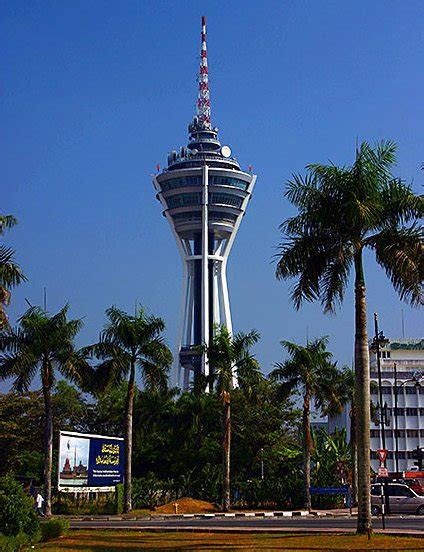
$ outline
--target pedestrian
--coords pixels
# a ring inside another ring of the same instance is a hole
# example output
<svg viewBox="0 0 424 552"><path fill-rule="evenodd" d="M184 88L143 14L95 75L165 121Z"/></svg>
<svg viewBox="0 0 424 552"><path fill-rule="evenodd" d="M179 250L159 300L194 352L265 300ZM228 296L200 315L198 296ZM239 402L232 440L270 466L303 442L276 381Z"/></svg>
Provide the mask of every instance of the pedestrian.
<svg viewBox="0 0 424 552"><path fill-rule="evenodd" d="M43 511L44 499L39 490L36 497L36 508L37 512L41 517L45 517L45 515Z"/></svg>

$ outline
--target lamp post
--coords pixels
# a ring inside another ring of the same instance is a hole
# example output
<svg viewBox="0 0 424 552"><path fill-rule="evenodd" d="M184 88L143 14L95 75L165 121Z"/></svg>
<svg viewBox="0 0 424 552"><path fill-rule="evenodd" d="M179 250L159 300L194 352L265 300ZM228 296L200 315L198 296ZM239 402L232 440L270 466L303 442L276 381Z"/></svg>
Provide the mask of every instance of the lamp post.
<svg viewBox="0 0 424 552"><path fill-rule="evenodd" d="M399 389L408 383L412 382L418 390L421 385L421 380L423 376L420 372L413 375L413 377L404 381L398 386L397 375L397 367L395 361L394 366L394 387L395 407L394 411L395 421L395 444L396 454L395 458L396 466L396 472L399 472L398 461L398 419L398 389Z"/></svg>
<svg viewBox="0 0 424 552"><path fill-rule="evenodd" d="M397 377L397 365L394 361L394 407L395 429L395 465L397 477L399 473L399 460L398 431L398 400Z"/></svg>
<svg viewBox="0 0 424 552"><path fill-rule="evenodd" d="M375 335L371 344L371 350L376 353L379 397L379 417L382 448L386 451L384 410L383 404L382 385L381 371L380 352L380 347L383 346L389 342L385 337L382 331L379 331L378 324L378 317L377 313L374 313L374 323ZM387 478L384 478L384 498L386 509L386 513L390 513L389 499L388 497ZM386 468L386 458L383 464Z"/></svg>

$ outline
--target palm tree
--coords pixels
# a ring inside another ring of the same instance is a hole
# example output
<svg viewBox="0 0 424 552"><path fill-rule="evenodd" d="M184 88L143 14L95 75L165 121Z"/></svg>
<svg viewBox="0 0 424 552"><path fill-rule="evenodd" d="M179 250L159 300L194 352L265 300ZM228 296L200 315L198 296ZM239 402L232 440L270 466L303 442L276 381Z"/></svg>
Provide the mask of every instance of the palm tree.
<svg viewBox="0 0 424 552"><path fill-rule="evenodd" d="M27 280L26 279L19 266L15 263L13 259L15 252L13 249L0 244L0 330L1 330L9 325L5 310L5 306L9 305L10 297L10 293L9 289L14 287ZM17 220L12 215L0 215L0 236L3 235L5 230L11 228L17 224Z"/></svg>
<svg viewBox="0 0 424 552"><path fill-rule="evenodd" d="M230 507L230 466L231 444L231 393L236 382L248 395L261 378L259 367L257 362L249 352L249 348L255 344L260 338L259 334L254 330L247 334L240 332L233 337L225 326L217 326L212 340L209 345L202 348L208 357L211 374L210 379L223 403L222 422L223 483L223 510L228 511Z"/></svg>
<svg viewBox="0 0 424 552"><path fill-rule="evenodd" d="M128 384L126 400L125 443L125 463L124 508L125 512L131 511L132 507L131 493L133 422L134 397L136 389L136 368L139 368L144 385L147 390L163 390L167 388L168 371L172 362L172 354L163 341L161 334L165 329L165 325L162 319L147 315L144 309L140 307L133 317L113 306L106 311L109 322L101 333L100 342L85 349L102 362L96 367L97 381L100 388L120 382L123 378L128 377Z"/></svg>
<svg viewBox="0 0 424 552"><path fill-rule="evenodd" d="M357 500L357 455L356 432L357 405L355 399L355 371L348 366L344 366L340 373L340 377L338 383L338 390L340 401L340 405L331 405L327 412L330 417L339 414L346 405L350 405L349 417L350 415L350 426L349 441L351 453L352 477L352 499L355 504ZM377 413L376 405L370 400L370 417L373 422L376 419ZM376 382L370 381L370 392L376 392L377 386Z"/></svg>
<svg viewBox="0 0 424 552"><path fill-rule="evenodd" d="M358 510L357 533L365 533L372 529L370 506L370 389L368 340L366 322L366 301L363 259L364 249L374 250L377 262L384 270L402 299L409 301L411 305L423 304L422 284L424 273L423 232L416 221L423 213L423 198L416 196L407 184L393 178L391 172L395 162L396 144L382 141L372 148L366 141L357 149L355 163L350 167L338 167L334 165L308 165L306 177L296 175L288 184L285 195L299 211L297 215L285 221L280 227L286 238L280 245L276 273L277 279L298 278L291 296L297 310L304 301L321 300L325 312L332 312L343 300L352 266L355 274L355 398L357 409L356 429L358 464Z"/></svg>
<svg viewBox="0 0 424 552"><path fill-rule="evenodd" d="M45 412L44 435L44 454L45 458L44 477L46 515L51 515L51 484L53 443L52 390L55 380L55 372L59 371L62 375L78 384L82 385L89 369L82 355L74 349L74 339L83 325L81 320L67 320L68 306L66 305L56 314L51 316L45 311L38 307L32 307L26 311L18 321L19 327L0 333L0 379L14 377L13 387L16 392L22 393L27 391L35 375L39 372L41 376Z"/></svg>
<svg viewBox="0 0 424 552"><path fill-rule="evenodd" d="M286 349L290 356L286 361L276 364L276 368L270 373L270 378L275 381L280 382L282 389L286 392L300 391L303 397L302 436L303 440L304 503L305 508L311 510L310 488L311 484L311 453L313 445L311 433L311 408L313 401L318 409L325 412L329 404L339 404L339 398L336 384L339 376L336 366L332 361L332 353L327 351L328 337L322 337L303 346L287 341L281 341L281 345Z"/></svg>

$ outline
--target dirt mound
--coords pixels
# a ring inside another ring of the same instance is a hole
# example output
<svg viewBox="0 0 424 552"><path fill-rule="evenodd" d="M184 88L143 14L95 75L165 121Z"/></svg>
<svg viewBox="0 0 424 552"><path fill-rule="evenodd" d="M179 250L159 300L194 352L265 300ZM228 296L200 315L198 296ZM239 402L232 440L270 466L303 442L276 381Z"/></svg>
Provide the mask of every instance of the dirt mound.
<svg viewBox="0 0 424 552"><path fill-rule="evenodd" d="M167 504L163 505L155 509L155 513L160 514L172 514L176 513L174 505L176 502L178 505L178 509L177 513L182 514L207 513L212 513L218 511L218 510L212 503L200 500L189 498L182 498Z"/></svg>

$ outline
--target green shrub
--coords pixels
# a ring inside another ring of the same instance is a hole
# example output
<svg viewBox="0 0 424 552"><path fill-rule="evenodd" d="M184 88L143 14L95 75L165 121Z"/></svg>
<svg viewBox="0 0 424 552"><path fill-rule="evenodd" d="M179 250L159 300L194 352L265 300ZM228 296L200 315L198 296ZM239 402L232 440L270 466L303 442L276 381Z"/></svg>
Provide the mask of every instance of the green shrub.
<svg viewBox="0 0 424 552"><path fill-rule="evenodd" d="M117 484L115 488L115 508L116 514L122 514L124 510L124 485L122 484Z"/></svg>
<svg viewBox="0 0 424 552"><path fill-rule="evenodd" d="M0 477L0 532L7 536L15 536L21 533L25 533L34 541L39 532L39 520L35 508L34 500L25 493L20 483L11 476Z"/></svg>
<svg viewBox="0 0 424 552"><path fill-rule="evenodd" d="M29 546L34 540L24 533L20 533L15 536L7 536L0 533L0 550L3 552L14 552L20 550L24 546Z"/></svg>
<svg viewBox="0 0 424 552"><path fill-rule="evenodd" d="M51 519L41 523L41 535L42 541L45 541L57 538L65 534L69 529L69 520L65 519Z"/></svg>

